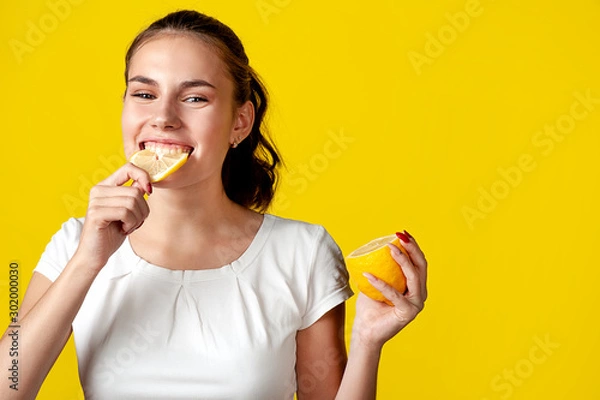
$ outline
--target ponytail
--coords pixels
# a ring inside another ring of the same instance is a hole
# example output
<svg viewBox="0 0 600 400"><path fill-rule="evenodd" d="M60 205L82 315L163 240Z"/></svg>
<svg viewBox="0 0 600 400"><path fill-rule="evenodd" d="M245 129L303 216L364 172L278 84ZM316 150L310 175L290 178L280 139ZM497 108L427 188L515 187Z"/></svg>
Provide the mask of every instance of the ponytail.
<svg viewBox="0 0 600 400"><path fill-rule="evenodd" d="M222 178L226 193L230 199L239 204L262 211L267 209L274 195L277 183L277 173L276 168L280 162L280 158L274 146L267 136L265 127L262 121L267 108L268 96L266 89L254 71L250 75L250 86L251 92L249 100L253 103L255 110L255 119L250 135L235 148L230 148L225 159L222 171Z"/></svg>

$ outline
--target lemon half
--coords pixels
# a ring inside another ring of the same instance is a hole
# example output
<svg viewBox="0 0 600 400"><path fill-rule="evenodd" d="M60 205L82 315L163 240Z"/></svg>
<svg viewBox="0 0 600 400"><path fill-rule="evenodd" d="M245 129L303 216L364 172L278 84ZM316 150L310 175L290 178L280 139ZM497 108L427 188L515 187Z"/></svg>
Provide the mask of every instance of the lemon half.
<svg viewBox="0 0 600 400"><path fill-rule="evenodd" d="M148 172L152 183L158 182L164 179L182 167L188 159L189 155L187 152L162 151L159 149L145 149L137 152L132 155L129 161L138 167L143 169Z"/></svg>
<svg viewBox="0 0 600 400"><path fill-rule="evenodd" d="M359 290L372 299L393 305L374 287L370 283L361 273L367 272L382 280L394 288L401 293L404 293L406 289L406 279L398 263L393 259L387 246L388 242L396 245L404 254L408 255L406 251L401 245L399 239L394 235L390 235L375 239L355 250L346 257L346 263L349 271Z"/></svg>

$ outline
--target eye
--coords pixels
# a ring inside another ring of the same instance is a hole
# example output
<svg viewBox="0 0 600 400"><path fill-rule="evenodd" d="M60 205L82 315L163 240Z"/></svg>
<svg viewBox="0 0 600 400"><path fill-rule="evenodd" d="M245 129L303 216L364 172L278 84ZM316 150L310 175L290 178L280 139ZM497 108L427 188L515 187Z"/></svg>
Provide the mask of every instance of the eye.
<svg viewBox="0 0 600 400"><path fill-rule="evenodd" d="M192 103L206 102L208 101L206 98L198 96L189 96L184 99L185 102Z"/></svg>
<svg viewBox="0 0 600 400"><path fill-rule="evenodd" d="M133 97L137 97L141 99L147 100L151 100L155 98L155 96L149 93L143 92L139 92L137 93L133 93L132 95Z"/></svg>

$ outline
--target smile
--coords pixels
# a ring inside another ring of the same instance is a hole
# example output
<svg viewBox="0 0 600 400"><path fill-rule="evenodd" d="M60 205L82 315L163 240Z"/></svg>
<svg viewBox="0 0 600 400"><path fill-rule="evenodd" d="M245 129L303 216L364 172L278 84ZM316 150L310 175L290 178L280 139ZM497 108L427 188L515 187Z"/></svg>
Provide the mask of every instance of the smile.
<svg viewBox="0 0 600 400"><path fill-rule="evenodd" d="M194 148L190 146L180 144L172 143L168 143L151 141L141 142L140 147L142 149L147 149L158 153L175 155L176 154L186 153L189 155L193 152Z"/></svg>

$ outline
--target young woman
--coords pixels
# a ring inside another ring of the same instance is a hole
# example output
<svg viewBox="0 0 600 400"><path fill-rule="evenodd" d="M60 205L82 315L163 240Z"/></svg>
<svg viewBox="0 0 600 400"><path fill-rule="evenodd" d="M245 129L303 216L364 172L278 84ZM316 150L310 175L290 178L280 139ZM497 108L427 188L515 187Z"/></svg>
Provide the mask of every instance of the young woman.
<svg viewBox="0 0 600 400"><path fill-rule="evenodd" d="M126 56L126 85L122 121L125 156L148 146L189 153L189 159L181 169L163 181L151 185L147 172L128 163L91 189L86 219L69 219L53 237L34 272L19 314L21 372L18 393L5 384L0 386L0 398L33 399L72 332L75 338L82 386L88 399L292 399L296 392L299 399L374 399L381 346L418 315L426 298L426 260L414 239L406 233L398 234L410 258L391 245L391 253L407 277L408 292L402 294L371 276L371 281L395 306L388 306L359 294L348 357L344 345L344 301L352 295L340 250L323 227L264 214L272 198L279 156L263 133L262 121L267 105L266 91L250 66L239 38L221 22L193 11L179 11L157 21L135 38ZM10 338L5 335L0 344L0 357L9 357Z"/></svg>

